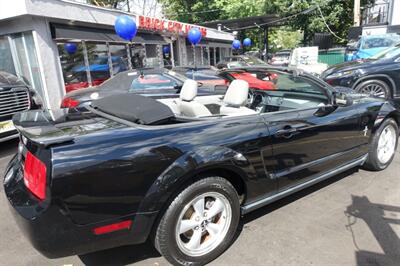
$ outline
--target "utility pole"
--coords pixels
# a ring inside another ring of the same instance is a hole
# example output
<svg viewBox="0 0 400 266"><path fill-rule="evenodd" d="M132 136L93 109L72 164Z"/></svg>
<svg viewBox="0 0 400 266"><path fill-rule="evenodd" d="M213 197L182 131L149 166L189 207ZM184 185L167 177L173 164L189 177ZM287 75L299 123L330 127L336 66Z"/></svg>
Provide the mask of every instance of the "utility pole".
<svg viewBox="0 0 400 266"><path fill-rule="evenodd" d="M360 11L360 0L354 0L354 26L359 27L360 25L360 16L361 18Z"/></svg>

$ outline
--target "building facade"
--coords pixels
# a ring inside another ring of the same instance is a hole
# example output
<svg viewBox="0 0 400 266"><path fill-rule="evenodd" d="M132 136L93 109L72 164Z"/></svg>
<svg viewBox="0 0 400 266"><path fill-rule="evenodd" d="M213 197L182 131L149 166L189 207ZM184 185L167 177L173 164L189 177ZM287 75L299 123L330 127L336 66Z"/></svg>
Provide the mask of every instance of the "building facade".
<svg viewBox="0 0 400 266"><path fill-rule="evenodd" d="M0 70L15 74L20 77L41 94L46 108L58 108L62 98L67 91L98 85L119 72L140 67L165 67L192 65L214 65L222 58L231 54L231 43L234 38L232 34L209 28L200 27L203 37L201 43L193 47L187 42L186 37L188 30L197 25L191 25L180 22L142 16L66 0L14 0L12 5L4 1L0 1ZM116 17L123 14L128 15L135 19L138 26L137 36L129 43L116 35L113 28Z"/></svg>
<svg viewBox="0 0 400 266"><path fill-rule="evenodd" d="M372 6L367 6L363 8L362 13L362 17L361 21L362 25L362 35L376 35L390 33L400 33L400 0L376 0Z"/></svg>

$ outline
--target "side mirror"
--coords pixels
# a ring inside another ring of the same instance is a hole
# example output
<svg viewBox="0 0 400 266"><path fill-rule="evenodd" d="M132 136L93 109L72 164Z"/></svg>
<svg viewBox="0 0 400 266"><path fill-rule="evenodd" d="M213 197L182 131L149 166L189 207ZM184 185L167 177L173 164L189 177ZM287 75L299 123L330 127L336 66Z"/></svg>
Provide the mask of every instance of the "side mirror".
<svg viewBox="0 0 400 266"><path fill-rule="evenodd" d="M341 107L347 107L352 105L353 103L353 99L348 94L342 93L338 93L334 94L334 105Z"/></svg>

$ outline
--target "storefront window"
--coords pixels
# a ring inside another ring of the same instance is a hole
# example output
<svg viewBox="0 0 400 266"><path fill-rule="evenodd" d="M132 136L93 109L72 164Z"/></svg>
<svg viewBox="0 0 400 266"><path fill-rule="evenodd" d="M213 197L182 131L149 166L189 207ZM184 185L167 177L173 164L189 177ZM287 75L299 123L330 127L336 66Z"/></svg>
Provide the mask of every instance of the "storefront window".
<svg viewBox="0 0 400 266"><path fill-rule="evenodd" d="M193 47L191 45L187 45L186 47L187 53L187 63L186 65L190 66L194 65L194 58Z"/></svg>
<svg viewBox="0 0 400 266"><path fill-rule="evenodd" d="M2 36L4 37L0 37L0 71L3 71L16 75L11 49L9 44L8 37Z"/></svg>
<svg viewBox="0 0 400 266"><path fill-rule="evenodd" d="M215 49L215 56L216 60L215 63L218 64L221 60L221 54L220 52L221 48L217 47Z"/></svg>
<svg viewBox="0 0 400 266"><path fill-rule="evenodd" d="M133 69L142 68L145 66L145 62L146 52L144 45L140 44L133 44L130 49L131 53L131 59L132 67Z"/></svg>
<svg viewBox="0 0 400 266"><path fill-rule="evenodd" d="M120 72L125 71L129 69L128 58L127 50L125 45L111 45L110 43L109 48L111 56L113 69L112 70L113 75L114 75Z"/></svg>
<svg viewBox="0 0 400 266"><path fill-rule="evenodd" d="M90 76L91 75L92 86L96 86L101 84L111 76L109 60L108 53L108 48L106 44L100 44L86 43L88 55Z"/></svg>
<svg viewBox="0 0 400 266"><path fill-rule="evenodd" d="M209 56L208 47L202 47L203 52L202 55L202 64L205 65L210 65L209 58Z"/></svg>
<svg viewBox="0 0 400 266"><path fill-rule="evenodd" d="M74 43L78 47L74 53L68 53L64 47L64 43L59 43L58 47L65 85L66 92L68 92L79 89L89 87L84 59L83 49L83 45L80 43Z"/></svg>
<svg viewBox="0 0 400 266"><path fill-rule="evenodd" d="M197 46L195 48L195 59L196 65L203 65L201 53L202 53L202 51L201 47Z"/></svg>
<svg viewBox="0 0 400 266"><path fill-rule="evenodd" d="M160 47L158 47L162 45L152 44L147 44L145 45L146 51L146 66L149 67L158 67L162 66L160 52Z"/></svg>
<svg viewBox="0 0 400 266"><path fill-rule="evenodd" d="M23 80L40 94L43 96L43 90L42 86L40 70L39 65L37 59L36 50L32 34L31 32L25 32L27 33L14 34L10 36L10 46L13 56L13 61L15 64L15 74Z"/></svg>
<svg viewBox="0 0 400 266"><path fill-rule="evenodd" d="M213 67L214 66L216 65L215 60L215 49L214 47L210 47L209 49L210 57L210 63Z"/></svg>

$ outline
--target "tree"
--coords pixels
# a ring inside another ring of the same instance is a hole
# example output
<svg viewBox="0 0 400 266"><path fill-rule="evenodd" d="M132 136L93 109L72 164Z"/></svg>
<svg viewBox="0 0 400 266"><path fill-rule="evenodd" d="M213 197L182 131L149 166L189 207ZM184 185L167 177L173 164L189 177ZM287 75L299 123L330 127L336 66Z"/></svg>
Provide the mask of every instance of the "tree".
<svg viewBox="0 0 400 266"><path fill-rule="evenodd" d="M315 33L329 31L322 18L319 9L315 9L311 12L304 14L301 13L302 11L319 6L323 16L328 26L339 38L334 39L339 43L345 43L347 38L348 30L353 24L353 14L354 0L160 0L163 6L166 17L190 23L200 23L208 21L224 19L229 19L267 14L276 14L282 17L286 17L290 16L290 19L286 22L290 29L295 30L301 30L304 34L305 43L309 43ZM368 5L376 1L374 0L362 0L362 6Z"/></svg>

